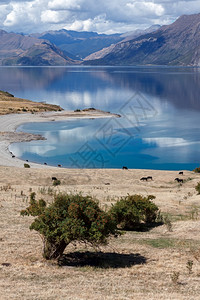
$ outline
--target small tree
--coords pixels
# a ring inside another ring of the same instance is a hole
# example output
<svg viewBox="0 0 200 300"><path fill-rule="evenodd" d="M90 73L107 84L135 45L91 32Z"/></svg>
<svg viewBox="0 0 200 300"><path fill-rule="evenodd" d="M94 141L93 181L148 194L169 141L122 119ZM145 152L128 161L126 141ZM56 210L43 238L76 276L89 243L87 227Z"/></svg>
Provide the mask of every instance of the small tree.
<svg viewBox="0 0 200 300"><path fill-rule="evenodd" d="M200 181L196 186L195 188L199 195L200 193Z"/></svg>
<svg viewBox="0 0 200 300"><path fill-rule="evenodd" d="M200 173L200 167L198 167L193 170L195 173Z"/></svg>
<svg viewBox="0 0 200 300"><path fill-rule="evenodd" d="M79 194L74 195L70 194L62 194L56 195L53 202L49 205L43 200L35 201L35 193L31 193L30 204L25 210L21 211L21 215L30 215L36 217L29 229L38 231L42 235L44 243L43 256L47 259L56 259L62 255L67 245L74 241L86 242L95 245L106 244L107 238L111 235L117 236L116 224L108 214L100 209L97 203L89 196L83 196Z"/></svg>
<svg viewBox="0 0 200 300"><path fill-rule="evenodd" d="M123 229L133 230L139 228L137 227L141 227L141 224L150 224L155 222L157 217L158 211L158 207L150 200L155 199L155 196L150 195L146 197L144 197L140 195L129 195L125 197L122 197L116 204L112 206L109 212L119 226Z"/></svg>

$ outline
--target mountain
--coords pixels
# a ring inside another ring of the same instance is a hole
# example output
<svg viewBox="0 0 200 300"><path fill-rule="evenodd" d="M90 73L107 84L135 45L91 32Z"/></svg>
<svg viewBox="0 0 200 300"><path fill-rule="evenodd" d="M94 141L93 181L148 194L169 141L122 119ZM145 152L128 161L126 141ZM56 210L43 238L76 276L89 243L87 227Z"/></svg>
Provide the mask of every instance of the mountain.
<svg viewBox="0 0 200 300"><path fill-rule="evenodd" d="M34 66L39 65L65 65L77 63L71 59L62 51L54 45L47 41L40 39L34 38L36 37L24 36L23 34L9 33L5 32L7 31L0 30L0 65L30 65Z"/></svg>
<svg viewBox="0 0 200 300"><path fill-rule="evenodd" d="M113 34L109 35L103 34L99 34L95 32L80 32L62 29L62 30L53 31L49 31L39 34L33 34L30 36L40 39L45 39L59 47L62 51L66 51L69 57L78 59L82 60L81 59L89 55L94 52L98 51L103 48L109 46L114 43L115 44L124 38L119 34Z"/></svg>
<svg viewBox="0 0 200 300"><path fill-rule="evenodd" d="M119 36L122 38L121 44L122 43L128 41L145 34L150 33L154 31L155 31L160 28L160 25L154 25L144 30L137 29L137 30L130 32L125 33ZM116 45L117 44L112 44L111 46L103 48L103 49L94 53L93 53L83 59L86 61L89 60L93 60L100 59L104 57L113 51L113 50Z"/></svg>
<svg viewBox="0 0 200 300"><path fill-rule="evenodd" d="M119 42L111 50L111 51L102 58L94 60L86 61L83 64L106 65L167 65L196 66L200 66L200 14L196 14L192 15L184 15L178 18L173 24L162 27L154 32L142 35L136 38Z"/></svg>

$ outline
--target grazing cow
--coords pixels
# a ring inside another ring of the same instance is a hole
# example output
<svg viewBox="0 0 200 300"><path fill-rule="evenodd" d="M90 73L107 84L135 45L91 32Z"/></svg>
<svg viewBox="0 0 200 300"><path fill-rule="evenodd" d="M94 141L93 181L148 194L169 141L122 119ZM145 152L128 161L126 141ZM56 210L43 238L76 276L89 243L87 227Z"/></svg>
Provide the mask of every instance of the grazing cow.
<svg viewBox="0 0 200 300"><path fill-rule="evenodd" d="M179 183L183 183L183 179L175 178L175 182L176 181Z"/></svg>
<svg viewBox="0 0 200 300"><path fill-rule="evenodd" d="M58 167L62 167L62 165L58 164Z"/></svg>
<svg viewBox="0 0 200 300"><path fill-rule="evenodd" d="M58 179L56 177L52 177L53 182L54 181Z"/></svg>
<svg viewBox="0 0 200 300"><path fill-rule="evenodd" d="M110 185L110 183L105 183L105 185Z"/></svg>
<svg viewBox="0 0 200 300"><path fill-rule="evenodd" d="M147 177L143 177L139 180L143 181L147 181Z"/></svg>
<svg viewBox="0 0 200 300"><path fill-rule="evenodd" d="M47 165L46 161L44 164L45 165Z"/></svg>
<svg viewBox="0 0 200 300"><path fill-rule="evenodd" d="M180 170L179 175L183 175L183 172L181 171Z"/></svg>
<svg viewBox="0 0 200 300"><path fill-rule="evenodd" d="M15 155L12 155L12 158L15 158Z"/></svg>
<svg viewBox="0 0 200 300"><path fill-rule="evenodd" d="M123 166L122 168L123 170L127 170L129 169L125 166Z"/></svg>
<svg viewBox="0 0 200 300"><path fill-rule="evenodd" d="M28 160L25 161L28 162Z"/></svg>
<svg viewBox="0 0 200 300"><path fill-rule="evenodd" d="M148 180L153 180L152 176L148 176L147 179Z"/></svg>

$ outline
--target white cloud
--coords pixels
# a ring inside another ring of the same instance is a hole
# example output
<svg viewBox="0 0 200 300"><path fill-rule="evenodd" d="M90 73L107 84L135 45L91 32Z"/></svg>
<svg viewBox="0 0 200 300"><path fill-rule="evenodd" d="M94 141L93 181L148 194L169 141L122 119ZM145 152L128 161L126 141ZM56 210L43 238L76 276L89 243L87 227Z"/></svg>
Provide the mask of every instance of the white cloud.
<svg viewBox="0 0 200 300"><path fill-rule="evenodd" d="M12 30L17 31L18 29L23 31L26 28L27 24L29 28L30 24L33 26L37 26L37 25L40 21L37 14L38 8L35 4L38 0L36 1L28 2L11 2L10 6L10 10L5 19L3 23L5 30L7 26L8 27L7 29L11 28ZM1 10L1 5L0 8Z"/></svg>
<svg viewBox="0 0 200 300"><path fill-rule="evenodd" d="M0 3L0 28L8 31L39 32L51 29L60 29L62 28L78 30L90 30L108 33L129 31L138 28L145 28L155 24L168 24L176 20L177 17L183 14L199 13L200 0L183 1L163 0L117 0L113 1L101 0L98 1L90 0L9 0L2 0Z"/></svg>
<svg viewBox="0 0 200 300"><path fill-rule="evenodd" d="M147 13L156 16L162 16L164 13L164 9L162 5L151 2L142 1L142 2L130 2L125 5L130 9L131 9L132 13L137 16L142 16L142 15L146 16Z"/></svg>
<svg viewBox="0 0 200 300"><path fill-rule="evenodd" d="M58 23L59 24L64 21L66 17L66 13L55 11L50 10L46 10L41 13L41 21L44 23L54 24Z"/></svg>
<svg viewBox="0 0 200 300"><path fill-rule="evenodd" d="M59 10L63 10L67 9L68 10L79 9L81 8L80 3L81 5L82 0L53 0L48 3L49 10L50 9Z"/></svg>

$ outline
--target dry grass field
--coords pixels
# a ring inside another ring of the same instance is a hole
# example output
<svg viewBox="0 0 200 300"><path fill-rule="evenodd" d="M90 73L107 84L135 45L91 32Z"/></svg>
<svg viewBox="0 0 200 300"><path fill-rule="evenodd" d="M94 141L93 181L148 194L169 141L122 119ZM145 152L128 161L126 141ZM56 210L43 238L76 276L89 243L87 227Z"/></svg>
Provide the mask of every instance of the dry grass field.
<svg viewBox="0 0 200 300"><path fill-rule="evenodd" d="M29 100L18 98L15 97L9 93L8 92L0 91L0 115L2 115L14 113L25 113L29 112L34 113L46 111L57 111L62 110L59 105L55 105L43 103L34 102Z"/></svg>
<svg viewBox="0 0 200 300"><path fill-rule="evenodd" d="M200 299L200 198L195 189L196 184L200 181L200 175L185 170L183 177L184 181L182 185L173 181L177 176L177 172L165 171L129 170L79 170L51 168L45 169L27 169L12 167L0 167L0 295L0 299L59 300L65 299L82 300L90 299L113 300L163 299L185 300ZM129 194L152 194L156 196L155 202L170 222L146 232L127 232L117 239L111 239L108 246L102 248L96 252L92 249L82 245L72 245L66 248L65 255L61 263L46 261L42 258L42 241L38 233L28 230L32 217L20 217L20 211L28 206L28 198L32 191L36 192L37 197L50 201L53 193L61 191L94 195L100 202L101 207L105 209L122 196ZM52 186L51 176L55 176L61 181L61 185L57 187ZM149 175L153 177L153 181L141 182L140 177Z"/></svg>

